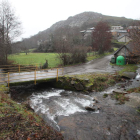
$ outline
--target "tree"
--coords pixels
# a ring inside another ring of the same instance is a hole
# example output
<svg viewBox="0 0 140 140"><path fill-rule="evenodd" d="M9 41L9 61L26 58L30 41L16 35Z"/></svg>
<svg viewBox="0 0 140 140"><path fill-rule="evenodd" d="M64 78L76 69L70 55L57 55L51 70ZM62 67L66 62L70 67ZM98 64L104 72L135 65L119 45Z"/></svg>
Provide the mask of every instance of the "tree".
<svg viewBox="0 0 140 140"><path fill-rule="evenodd" d="M0 4L0 39L1 43L0 48L3 54L3 56L2 56L4 61L7 62L8 54L12 53L11 52L11 45L15 38L19 36L21 33L21 24L18 20L18 19L15 15L14 11L11 6L10 3L3 1Z"/></svg>
<svg viewBox="0 0 140 140"><path fill-rule="evenodd" d="M111 47L111 43L112 35L110 31L110 27L109 26L106 22L100 21L96 26L94 30L92 35L93 39L93 49L94 51L98 51L99 54L103 54L104 52L109 50Z"/></svg>
<svg viewBox="0 0 140 140"><path fill-rule="evenodd" d="M131 42L132 46L130 47L134 50L132 50L134 55L135 54L140 54L140 21L137 22L133 24L134 25L130 27L132 28L128 29L129 35L129 36L132 40L132 44Z"/></svg>

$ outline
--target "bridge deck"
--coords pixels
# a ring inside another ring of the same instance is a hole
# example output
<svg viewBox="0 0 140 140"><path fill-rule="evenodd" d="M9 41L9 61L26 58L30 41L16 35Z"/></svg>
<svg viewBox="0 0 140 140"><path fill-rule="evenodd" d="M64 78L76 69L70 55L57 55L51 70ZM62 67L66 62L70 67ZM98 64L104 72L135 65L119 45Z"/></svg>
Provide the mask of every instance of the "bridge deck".
<svg viewBox="0 0 140 140"><path fill-rule="evenodd" d="M34 81L46 79L51 78L58 78L58 77L63 75L63 69L50 69L48 70L42 70L38 71L26 72L17 73L1 74L0 77L0 83L4 82L11 83L23 82L30 81Z"/></svg>

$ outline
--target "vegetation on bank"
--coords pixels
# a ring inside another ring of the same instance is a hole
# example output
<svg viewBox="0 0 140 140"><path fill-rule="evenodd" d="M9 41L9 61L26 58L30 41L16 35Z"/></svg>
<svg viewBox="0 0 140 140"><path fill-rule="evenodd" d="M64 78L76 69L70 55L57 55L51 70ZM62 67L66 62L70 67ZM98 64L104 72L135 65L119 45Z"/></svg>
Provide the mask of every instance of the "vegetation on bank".
<svg viewBox="0 0 140 140"><path fill-rule="evenodd" d="M59 82L57 83L56 84L57 87L61 87L61 88L63 87L64 89L84 91L102 91L108 87L114 85L116 82L121 80L122 79L118 76L116 75L112 75L107 73L105 74L87 74L77 75L67 76L67 75L60 78L59 77Z"/></svg>
<svg viewBox="0 0 140 140"><path fill-rule="evenodd" d="M28 53L26 56L26 53L17 53L19 54L15 54L9 55L8 60L15 64L26 65L34 65L38 64L42 66L46 61L47 59L48 61L48 65L50 68L62 66L62 64L59 58L58 59L58 54L56 53ZM93 52L89 52L91 53L87 53L87 61L90 61L94 59L100 58L107 55L111 54L113 52L105 52L105 53L100 55ZM114 48L114 52L116 49L118 48Z"/></svg>
<svg viewBox="0 0 140 140"><path fill-rule="evenodd" d="M103 54L99 54L101 55L97 54L93 55L92 53L92 55L88 55L87 58L88 61L94 60L95 59L100 58L104 56L106 56L112 54L112 52L106 52Z"/></svg>
<svg viewBox="0 0 140 140"><path fill-rule="evenodd" d="M123 69L118 72L119 74L120 75L121 75L125 72L136 72L136 71L138 67L136 65L132 64L127 64L129 65L119 66L120 67Z"/></svg>
<svg viewBox="0 0 140 140"><path fill-rule="evenodd" d="M136 93L140 93L140 87L136 87L138 88L132 88L127 91L129 93L135 92Z"/></svg>
<svg viewBox="0 0 140 140"><path fill-rule="evenodd" d="M21 104L19 104L10 99L7 94L0 92L0 140L20 140L18 139L25 140L41 140L45 139L50 140L63 140L63 136L48 125L44 125L44 121L37 115L33 112L28 110L26 106Z"/></svg>

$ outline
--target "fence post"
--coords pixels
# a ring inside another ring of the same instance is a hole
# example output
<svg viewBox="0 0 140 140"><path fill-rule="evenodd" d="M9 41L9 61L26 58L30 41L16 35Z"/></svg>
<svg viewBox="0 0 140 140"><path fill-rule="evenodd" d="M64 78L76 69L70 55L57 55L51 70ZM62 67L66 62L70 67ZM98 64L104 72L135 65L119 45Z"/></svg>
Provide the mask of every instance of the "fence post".
<svg viewBox="0 0 140 140"><path fill-rule="evenodd" d="M37 63L36 65L36 71L37 69Z"/></svg>
<svg viewBox="0 0 140 140"><path fill-rule="evenodd" d="M62 68L62 76L64 73L64 68Z"/></svg>
<svg viewBox="0 0 140 140"><path fill-rule="evenodd" d="M57 77L56 81L58 82L58 67L57 70Z"/></svg>
<svg viewBox="0 0 140 140"><path fill-rule="evenodd" d="M20 72L20 64L19 66L19 74Z"/></svg>
<svg viewBox="0 0 140 140"><path fill-rule="evenodd" d="M34 75L34 81L35 79L34 83L36 86L36 69Z"/></svg>
<svg viewBox="0 0 140 140"><path fill-rule="evenodd" d="M8 74L8 88L9 86L9 80L10 82L9 77L9 71Z"/></svg>

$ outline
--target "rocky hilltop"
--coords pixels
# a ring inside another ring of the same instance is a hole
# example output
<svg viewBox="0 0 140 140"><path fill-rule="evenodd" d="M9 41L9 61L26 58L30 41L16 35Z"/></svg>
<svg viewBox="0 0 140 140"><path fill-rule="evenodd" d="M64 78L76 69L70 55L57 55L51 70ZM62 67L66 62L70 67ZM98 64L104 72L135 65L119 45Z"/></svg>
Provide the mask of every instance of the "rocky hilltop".
<svg viewBox="0 0 140 140"><path fill-rule="evenodd" d="M102 20L102 21L106 21L111 25L120 25L125 27L129 25L130 25L133 20L132 19L128 19L124 17L118 17L103 15L99 13L93 12L84 12L79 14L78 14L74 16L71 16L66 20L61 21L57 22L54 24L49 28L43 31L42 31L35 35L27 39L26 38L26 42L29 42L27 46L31 46L29 47L32 48L37 47L37 41L41 40L44 41L46 40L51 36L49 35L56 34L57 29L58 30L62 30L63 27L64 31L63 29L63 33L68 32L68 29L75 29L76 27L76 32L79 32L80 30L84 30L91 27L95 26L97 23L98 22ZM64 29L66 29L67 27L67 30Z"/></svg>

